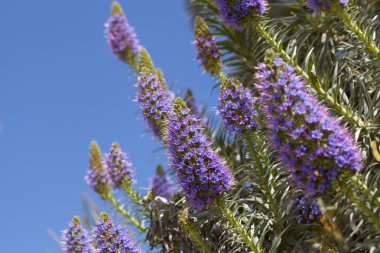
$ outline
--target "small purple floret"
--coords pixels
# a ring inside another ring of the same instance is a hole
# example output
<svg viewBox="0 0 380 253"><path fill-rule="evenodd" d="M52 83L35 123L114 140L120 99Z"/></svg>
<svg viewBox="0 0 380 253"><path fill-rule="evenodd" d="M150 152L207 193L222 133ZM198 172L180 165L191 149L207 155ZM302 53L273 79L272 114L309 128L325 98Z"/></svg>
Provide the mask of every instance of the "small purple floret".
<svg viewBox="0 0 380 253"><path fill-rule="evenodd" d="M296 197L293 201L293 208L296 210L298 222L300 224L308 224L312 223L317 222L322 218L322 214L320 209L316 202L313 199L312 201L307 203L304 196L298 196L300 197Z"/></svg>

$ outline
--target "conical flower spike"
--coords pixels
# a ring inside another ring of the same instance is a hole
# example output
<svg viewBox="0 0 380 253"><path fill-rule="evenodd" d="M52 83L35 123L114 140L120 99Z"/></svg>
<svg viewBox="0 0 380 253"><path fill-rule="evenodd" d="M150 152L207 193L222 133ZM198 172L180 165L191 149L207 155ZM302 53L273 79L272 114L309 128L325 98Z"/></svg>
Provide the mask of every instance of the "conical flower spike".
<svg viewBox="0 0 380 253"><path fill-rule="evenodd" d="M62 238L62 248L65 253L91 253L95 252L92 248L87 232L82 226L79 217L74 217L69 225L68 229L63 231Z"/></svg>
<svg viewBox="0 0 380 253"><path fill-rule="evenodd" d="M156 169L156 173L154 177L151 180L151 192L152 190L154 196L170 197L172 196L174 192L172 187L173 187L172 183L170 179L166 174L164 170L160 165Z"/></svg>

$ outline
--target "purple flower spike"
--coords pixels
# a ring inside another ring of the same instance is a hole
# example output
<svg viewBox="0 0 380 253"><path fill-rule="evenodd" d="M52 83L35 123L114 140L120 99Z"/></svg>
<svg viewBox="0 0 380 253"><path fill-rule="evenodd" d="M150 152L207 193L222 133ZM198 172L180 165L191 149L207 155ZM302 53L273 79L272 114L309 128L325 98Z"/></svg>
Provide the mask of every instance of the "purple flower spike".
<svg viewBox="0 0 380 253"><path fill-rule="evenodd" d="M62 248L65 253L91 253L96 252L92 249L87 232L82 226L79 217L74 217L70 224L68 229L63 231L62 236Z"/></svg>
<svg viewBox="0 0 380 253"><path fill-rule="evenodd" d="M104 167L103 161L100 149L97 143L93 141L90 146L90 167L87 172L85 179L91 188L96 192L104 199L106 199L110 189L110 181L107 172Z"/></svg>
<svg viewBox="0 0 380 253"><path fill-rule="evenodd" d="M226 126L227 130L240 134L246 131L253 130L257 129L255 117L257 113L254 108L254 101L249 89L243 87L243 86L238 80L234 79L230 79L224 78L222 82L221 95L219 99L220 106L219 104L218 110L222 117Z"/></svg>
<svg viewBox="0 0 380 253"><path fill-rule="evenodd" d="M155 175L151 180L151 191L153 192L154 196L169 197L173 196L174 190L173 192L172 183L170 179L165 173L164 169L160 166L158 166L156 170L156 174Z"/></svg>
<svg viewBox="0 0 380 253"><path fill-rule="evenodd" d="M268 58L268 64L259 64L257 77L261 94L261 102L267 117L268 127L273 148L279 151L280 161L291 173L296 187L303 189L306 195L311 196L324 193L329 190L339 174L346 171L355 172L361 169L361 156L349 132L339 125L336 118L330 115L325 107L319 103L316 98L308 93L300 76L295 73L294 69L278 57L273 60Z"/></svg>
<svg viewBox="0 0 380 253"><path fill-rule="evenodd" d="M176 172L181 186L189 202L197 209L202 209L205 205L210 204L219 196L231 189L234 182L233 177L229 169L224 162L212 148L210 142L207 137L203 134L203 130L198 119L192 115L184 102L179 98L177 98L174 105L174 109L169 117L167 141L169 148L169 155L171 159L172 165Z"/></svg>
<svg viewBox="0 0 380 253"><path fill-rule="evenodd" d="M293 200L293 207L298 215L298 223L301 224L308 224L312 223L317 222L322 218L322 214L320 209L316 202L314 201L308 202L307 204L304 196L299 196Z"/></svg>
<svg viewBox="0 0 380 253"><path fill-rule="evenodd" d="M227 25L231 26L236 29L242 30L245 24L249 22L250 18L257 15L265 14L268 10L268 4L267 0L215 0L218 6L222 17L225 21Z"/></svg>
<svg viewBox="0 0 380 253"><path fill-rule="evenodd" d="M325 12L334 10L335 9L342 9L342 6L343 8L345 4L348 4L349 0L308 0L307 2L310 7L317 13Z"/></svg>
<svg viewBox="0 0 380 253"><path fill-rule="evenodd" d="M219 73L221 69L221 65L220 54L214 37L209 30L208 26L205 22L201 17L197 16L195 20L195 41L192 43L196 46L197 54L197 60L203 65L204 69L212 75L215 75Z"/></svg>
<svg viewBox="0 0 380 253"><path fill-rule="evenodd" d="M107 38L113 52L119 59L131 65L136 59L140 51L140 46L139 42L132 26L128 22L120 6L117 2L113 2L112 7L112 14L105 25L106 29Z"/></svg>
<svg viewBox="0 0 380 253"><path fill-rule="evenodd" d="M120 225L114 223L111 217L106 213L102 213L98 222L94 229L94 235L96 252L101 253L113 253L117 252L122 253L141 253L143 252L134 241L130 240L127 236L125 232Z"/></svg>
<svg viewBox="0 0 380 253"><path fill-rule="evenodd" d="M112 182L113 187L114 189L129 185L134 182L134 176L135 172L131 162L130 162L128 157L126 153L122 151L118 143L114 142L111 147L109 153L105 154L105 161L106 169Z"/></svg>
<svg viewBox="0 0 380 253"><path fill-rule="evenodd" d="M191 112L196 118L201 119L201 123L202 127L206 128L208 124L207 118L204 115L201 107L198 103L193 95L192 91L189 89L187 89L186 92L184 101L185 101L187 106L191 111Z"/></svg>

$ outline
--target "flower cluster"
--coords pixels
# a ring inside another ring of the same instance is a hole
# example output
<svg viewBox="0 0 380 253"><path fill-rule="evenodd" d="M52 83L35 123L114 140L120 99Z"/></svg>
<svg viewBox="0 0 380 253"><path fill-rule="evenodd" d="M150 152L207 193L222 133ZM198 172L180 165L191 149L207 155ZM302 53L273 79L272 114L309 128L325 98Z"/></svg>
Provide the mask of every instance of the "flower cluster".
<svg viewBox="0 0 380 253"><path fill-rule="evenodd" d="M224 78L222 81L221 95L219 99L220 103L218 109L223 119L227 129L232 132L238 133L242 133L247 130L256 129L256 122L255 117L257 113L254 108L254 102L253 98L249 89L243 87L243 86L238 80L234 79L230 79Z"/></svg>
<svg viewBox="0 0 380 253"><path fill-rule="evenodd" d="M154 196L170 197L172 196L174 192L172 187L172 183L170 179L165 173L164 169L160 166L158 166L156 170L156 174L154 176L151 180L151 184L150 188L153 193Z"/></svg>
<svg viewBox="0 0 380 253"><path fill-rule="evenodd" d="M122 253L142 253L143 251L131 240L127 236L125 232L120 225L114 223L111 217L106 213L102 213L98 222L94 230L95 247L99 253L113 253L117 252Z"/></svg>
<svg viewBox="0 0 380 253"><path fill-rule="evenodd" d="M210 142L203 133L203 129L200 124L199 120L192 115L184 102L179 98L177 98L174 105L174 110L169 116L167 140L169 147L169 154L174 168L177 174L179 182L190 203L196 208L201 209L207 204L211 204L213 200L227 191L232 187L234 180L229 168L225 166L224 162L212 148Z"/></svg>
<svg viewBox="0 0 380 253"><path fill-rule="evenodd" d="M65 253L90 253L94 252L92 248L88 237L87 232L82 226L79 217L74 217L72 221L70 222L69 227L68 229L63 231L62 236L62 248Z"/></svg>
<svg viewBox="0 0 380 253"><path fill-rule="evenodd" d="M236 29L241 30L245 24L249 21L252 16L259 14L263 14L267 12L268 8L268 4L267 0L215 0L220 10L220 14L225 21L227 25L234 27Z"/></svg>
<svg viewBox="0 0 380 253"><path fill-rule="evenodd" d="M261 91L262 103L267 117L268 127L273 148L279 151L280 161L292 174L295 185L303 190L308 197L329 190L332 184L336 179L338 174L345 172L354 172L361 169L361 155L348 131L339 125L336 119L328 113L327 108L318 103L317 99L308 93L300 76L295 73L294 68L286 64L282 59L268 56L268 64L259 64L257 77Z"/></svg>
<svg viewBox="0 0 380 253"><path fill-rule="evenodd" d="M195 41L192 42L196 46L197 54L197 60L203 65L204 69L212 75L218 74L221 69L221 65L220 54L216 44L215 37L211 33L207 25L203 19L197 16L195 20Z"/></svg>
<svg viewBox="0 0 380 253"><path fill-rule="evenodd" d="M312 201L308 203L307 204L304 196L300 196L293 199L293 207L296 211L298 216L297 215L298 223L301 224L307 224L317 222L322 218L322 214L319 207L315 201Z"/></svg>
<svg viewBox="0 0 380 253"><path fill-rule="evenodd" d="M196 118L201 119L201 126L205 128L206 128L208 124L208 120L207 119L204 115L201 107L198 103L193 95L192 91L189 89L187 89L186 92L184 100L185 101L187 106L191 111L191 112Z"/></svg>
<svg viewBox="0 0 380 253"><path fill-rule="evenodd" d="M317 13L325 12L326 11L330 11L335 8L340 8L344 6L346 4L348 4L349 0L308 0L308 5Z"/></svg>
<svg viewBox="0 0 380 253"><path fill-rule="evenodd" d="M89 186L103 198L106 199L110 189L110 182L108 174L104 167L101 152L99 147L95 141L93 141L90 146L90 167L87 172L85 179Z"/></svg>
<svg viewBox="0 0 380 253"><path fill-rule="evenodd" d="M135 60L139 53L140 49L139 41L134 31L134 29L128 22L120 6L116 1L113 4L111 17L108 20L105 26L106 28L106 32L109 43L114 54L121 60L126 62L130 64Z"/></svg>
<svg viewBox="0 0 380 253"><path fill-rule="evenodd" d="M165 86L161 84L155 72L156 71L151 71L146 68L143 68L142 72L140 72L136 86L138 88L138 92L137 99L141 106L143 116L148 123L149 126L153 132L157 137L161 138L164 132L165 126L165 121L167 118L172 106L172 102L169 98L169 94Z"/></svg>
<svg viewBox="0 0 380 253"><path fill-rule="evenodd" d="M114 142L111 147L109 153L105 154L105 161L106 169L113 184L113 188L118 188L129 185L134 181L134 169L126 153L122 151L118 143Z"/></svg>

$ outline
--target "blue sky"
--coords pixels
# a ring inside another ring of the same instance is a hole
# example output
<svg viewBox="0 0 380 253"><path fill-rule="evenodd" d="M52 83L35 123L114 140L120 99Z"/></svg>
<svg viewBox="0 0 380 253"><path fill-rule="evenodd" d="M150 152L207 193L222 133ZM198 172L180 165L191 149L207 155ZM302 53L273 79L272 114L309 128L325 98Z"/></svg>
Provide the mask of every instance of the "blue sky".
<svg viewBox="0 0 380 253"><path fill-rule="evenodd" d="M75 0L56 1L40 0L20 0L16 1L0 1L0 166L1 177L0 190L2 197L0 207L0 239L1 251L9 253L36 252L61 252L47 233L48 226L57 232L65 228L73 215L81 214L81 193L87 193L100 204L100 199L90 191L83 179L88 163L88 147L91 140L95 138L105 152L115 139L126 150L137 169L138 187L145 187L157 164L167 162L158 142L148 133L140 116L137 103L133 102L135 92L133 72L112 55L104 37L104 24L109 14L111 1ZM130 23L134 26L143 45L149 50L156 65L162 68L169 83L175 82L175 91L179 92L190 86L199 100L204 103L215 104L217 94L212 94L212 83L209 77L202 74L202 70L194 60L195 51L190 42L194 39L183 1L153 1L121 0L122 5Z"/></svg>

